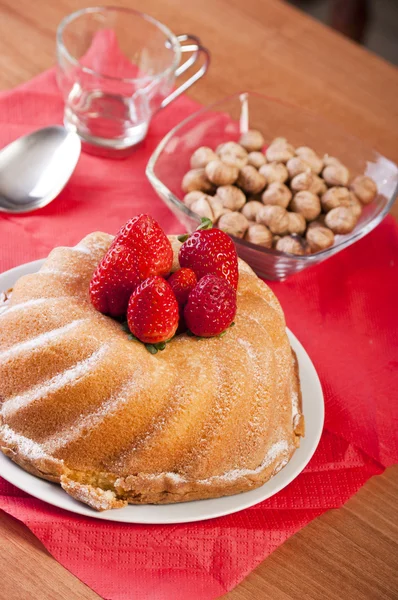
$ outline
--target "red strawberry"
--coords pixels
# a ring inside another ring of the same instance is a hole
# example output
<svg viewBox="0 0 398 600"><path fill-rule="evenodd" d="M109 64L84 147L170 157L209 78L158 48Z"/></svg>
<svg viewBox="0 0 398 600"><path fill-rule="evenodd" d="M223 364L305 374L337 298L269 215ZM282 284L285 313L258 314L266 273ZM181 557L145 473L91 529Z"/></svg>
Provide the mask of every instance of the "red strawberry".
<svg viewBox="0 0 398 600"><path fill-rule="evenodd" d="M204 229L195 231L182 245L179 252L179 262L182 267L187 267L193 270L199 280L204 276L208 274L213 274L218 276L227 280L234 289L237 289L238 281L238 264L237 255L233 241L227 234L220 230L212 228L213 229Z"/></svg>
<svg viewBox="0 0 398 600"><path fill-rule="evenodd" d="M187 268L182 268L175 272L168 278L168 282L172 289L176 298L180 308L183 308L188 300L189 293L190 293L197 283L197 279L195 273L191 269Z"/></svg>
<svg viewBox="0 0 398 600"><path fill-rule="evenodd" d="M123 244L134 250L136 263L141 281L143 281L152 275L165 275L169 273L171 269L173 261L173 250L170 242L160 226L151 216L144 214L140 214L129 220L119 231L114 240L112 245Z"/></svg>
<svg viewBox="0 0 398 600"><path fill-rule="evenodd" d="M89 290L91 302L98 311L113 317L119 317L125 314L130 296L132 292L139 284L140 280L134 258L134 252L130 249L122 245L115 245L110 248L99 264L90 282Z"/></svg>
<svg viewBox="0 0 398 600"><path fill-rule="evenodd" d="M132 294L128 303L127 320L129 328L133 335L143 342L149 344L156 344L167 341L175 334L178 324L178 319L179 313L177 301L171 288L167 281L158 276L151 276L139 285Z"/></svg>
<svg viewBox="0 0 398 600"><path fill-rule="evenodd" d="M184 315L187 326L191 332L198 336L205 337L217 336L227 329L232 323L236 313L237 304L236 297L236 292L228 282L224 279L214 275L210 274L203 276L190 294L189 298L184 310Z"/></svg>
<svg viewBox="0 0 398 600"><path fill-rule="evenodd" d="M151 217L147 215L138 215L127 222L118 233L108 251L97 267L90 283L90 296L92 303L97 310L114 317L123 316L126 312L129 298L134 289L144 280L151 275L165 275L170 271L173 260L173 252L170 242L157 222Z"/></svg>
<svg viewBox="0 0 398 600"><path fill-rule="evenodd" d="M168 282L172 289L179 305L179 323L177 333L178 334L185 332L187 328L184 317L184 307L188 300L189 293L190 293L197 283L197 279L195 274L191 269L183 268L175 272L168 278Z"/></svg>

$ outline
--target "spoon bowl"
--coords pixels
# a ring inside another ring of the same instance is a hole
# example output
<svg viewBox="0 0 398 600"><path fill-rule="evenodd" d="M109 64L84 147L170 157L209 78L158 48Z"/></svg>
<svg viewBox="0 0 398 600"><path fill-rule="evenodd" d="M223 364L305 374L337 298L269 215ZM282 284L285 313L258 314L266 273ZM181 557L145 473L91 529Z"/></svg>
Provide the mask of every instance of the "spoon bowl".
<svg viewBox="0 0 398 600"><path fill-rule="evenodd" d="M61 126L51 126L36 131L14 141L0 151L0 211L8 213L20 213L29 212L43 207L47 205L58 196L70 178L77 164L81 150L81 143L77 134L67 130Z"/></svg>

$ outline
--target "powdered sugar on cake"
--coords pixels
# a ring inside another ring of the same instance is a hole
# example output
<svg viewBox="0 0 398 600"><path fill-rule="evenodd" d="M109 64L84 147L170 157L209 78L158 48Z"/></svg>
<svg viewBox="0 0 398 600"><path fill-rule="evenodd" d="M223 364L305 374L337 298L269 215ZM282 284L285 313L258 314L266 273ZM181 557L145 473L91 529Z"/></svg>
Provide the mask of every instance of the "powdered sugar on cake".
<svg viewBox="0 0 398 600"><path fill-rule="evenodd" d="M14 345L9 348L0 354L0 361L6 361L10 360L19 354L31 351L38 351L42 346L50 343L77 327L85 321L85 319L77 319L64 326L47 332L23 342Z"/></svg>
<svg viewBox="0 0 398 600"><path fill-rule="evenodd" d="M232 482L243 477L249 477L258 474L277 460L277 458L282 458L289 450L289 444L284 440L280 440L271 446L264 459L258 467L254 469L234 469L219 476L214 476L205 480L198 480L202 483L211 483L217 481L227 481Z"/></svg>
<svg viewBox="0 0 398 600"><path fill-rule="evenodd" d="M33 307L40 306L48 302L54 301L54 298L36 298L10 306L6 304L4 307L0 308L0 317L2 311L7 311L7 315L15 312L21 310L27 310Z"/></svg>
<svg viewBox="0 0 398 600"><path fill-rule="evenodd" d="M279 462L275 466L275 470L279 470L287 463L288 455L292 449L285 440L280 440L271 446L262 462L257 468L253 469L241 468L243 469L233 469L222 474L203 479L196 480L196 484L209 485L216 483L231 483L245 477L255 476L274 463L280 458ZM153 480L166 478L176 483L189 483L189 479L177 473L171 472L166 472L155 474L142 474L143 479ZM120 478L115 481L115 487L124 486L124 478Z"/></svg>
<svg viewBox="0 0 398 600"><path fill-rule="evenodd" d="M91 372L93 367L104 357L108 348L108 344L103 344L101 347L86 359L79 362L74 366L55 376L44 383L38 385L19 395L14 396L5 401L2 408L2 413L4 417L9 417L19 409L51 393L68 386L76 383L83 377Z"/></svg>
<svg viewBox="0 0 398 600"><path fill-rule="evenodd" d="M23 458L27 460L36 461L47 459L54 460L50 455L46 453L41 445L13 431L7 424L1 427L0 445L1 441L11 447L16 447Z"/></svg>
<svg viewBox="0 0 398 600"><path fill-rule="evenodd" d="M49 452L54 452L64 447L81 436L83 432L91 430L99 426L102 421L122 408L125 403L131 398L131 390L134 386L135 393L139 394L142 389L138 383L143 376L138 369L135 374L135 378L130 380L119 392L114 394L111 398L107 399L97 410L81 418L71 427L59 432L55 435L47 439L44 444L45 449Z"/></svg>
<svg viewBox="0 0 398 600"><path fill-rule="evenodd" d="M43 275L41 274L47 275L45 274L55 275L67 278L68 279L78 279L82 276L81 275L77 273L73 273L53 268L47 267L42 267L38 273L36 274Z"/></svg>

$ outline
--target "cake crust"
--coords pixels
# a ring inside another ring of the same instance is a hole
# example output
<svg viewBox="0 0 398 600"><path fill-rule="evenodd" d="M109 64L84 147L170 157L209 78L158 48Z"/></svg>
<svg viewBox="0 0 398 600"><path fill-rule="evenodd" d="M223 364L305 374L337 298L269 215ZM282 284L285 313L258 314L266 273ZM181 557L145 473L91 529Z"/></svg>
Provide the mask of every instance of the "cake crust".
<svg viewBox="0 0 398 600"><path fill-rule="evenodd" d="M96 312L88 299L88 286L92 273L113 239L107 234L95 233L85 237L75 248L55 248L38 273L20 278L0 314L0 445L2 452L33 475L59 483L68 494L97 510L122 507L128 504L163 504L231 495L259 487L279 471L290 459L305 432L297 360L288 342L282 309L273 293L243 261L239 261L238 311L235 326L221 339L200 340L183 335L173 340L164 351L152 357L139 342L130 342L119 323ZM178 268L179 241L173 235L174 269Z"/></svg>

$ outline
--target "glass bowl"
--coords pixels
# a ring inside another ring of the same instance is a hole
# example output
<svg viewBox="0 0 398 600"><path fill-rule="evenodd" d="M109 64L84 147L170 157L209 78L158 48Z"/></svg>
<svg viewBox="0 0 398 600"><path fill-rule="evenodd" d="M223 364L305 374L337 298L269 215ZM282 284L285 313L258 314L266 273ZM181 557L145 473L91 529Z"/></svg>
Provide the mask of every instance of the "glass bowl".
<svg viewBox="0 0 398 600"><path fill-rule="evenodd" d="M231 140L238 141L240 134L250 128L261 130L268 144L276 137L286 137L293 146L311 146L321 157L325 154L338 157L350 170L351 176L366 174L373 178L378 187L378 195L372 203L364 207L360 218L354 230L349 235L335 235L335 243L332 247L311 255L297 256L262 247L233 236L239 256L249 264L259 276L273 280L281 280L310 266L315 265L341 251L363 237L375 228L387 214L393 203L398 191L398 169L395 164L344 131L316 114L290 104L258 94L246 92L234 95L200 110L184 120L164 137L149 160L146 171L147 177L158 194L190 233L200 224L200 217L181 202L184 195L181 188L181 182L184 175L190 168L190 157L199 146L208 146L214 149L221 143Z"/></svg>

